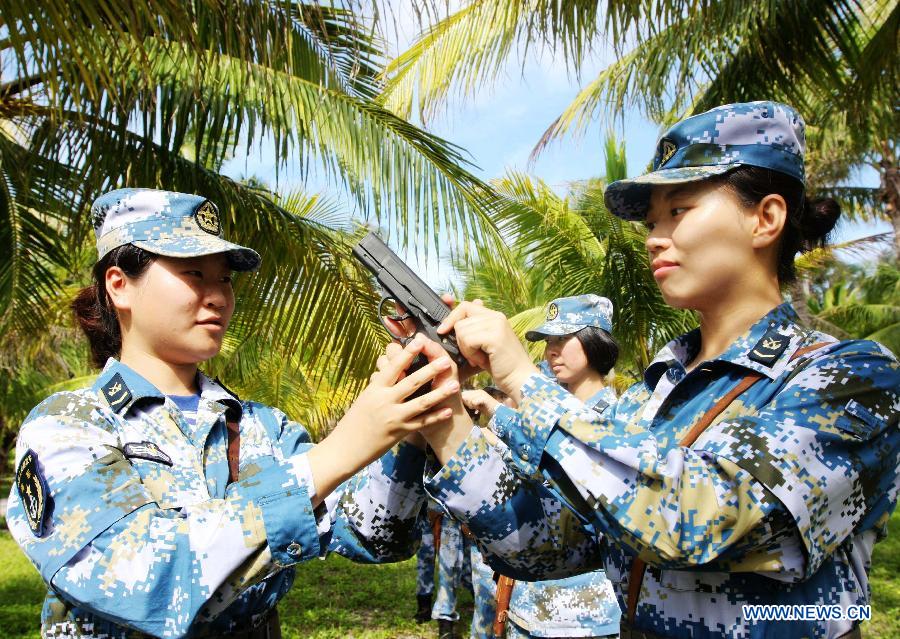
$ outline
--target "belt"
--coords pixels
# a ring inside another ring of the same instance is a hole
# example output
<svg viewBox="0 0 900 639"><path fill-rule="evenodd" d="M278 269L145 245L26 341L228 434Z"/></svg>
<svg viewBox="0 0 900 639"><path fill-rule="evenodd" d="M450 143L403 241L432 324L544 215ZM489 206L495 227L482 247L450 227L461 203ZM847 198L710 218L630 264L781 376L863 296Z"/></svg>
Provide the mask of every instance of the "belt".
<svg viewBox="0 0 900 639"><path fill-rule="evenodd" d="M282 637L279 618L277 608L273 608L265 616L260 619L251 627L245 627L229 633L213 635L202 633L197 636L205 638L209 637L210 639L214 636L224 639L281 639Z"/></svg>
<svg viewBox="0 0 900 639"><path fill-rule="evenodd" d="M623 618L621 621L619 639L666 639L664 636L651 632L634 628ZM853 627L850 631L841 635L836 639L862 639L860 628L858 625Z"/></svg>

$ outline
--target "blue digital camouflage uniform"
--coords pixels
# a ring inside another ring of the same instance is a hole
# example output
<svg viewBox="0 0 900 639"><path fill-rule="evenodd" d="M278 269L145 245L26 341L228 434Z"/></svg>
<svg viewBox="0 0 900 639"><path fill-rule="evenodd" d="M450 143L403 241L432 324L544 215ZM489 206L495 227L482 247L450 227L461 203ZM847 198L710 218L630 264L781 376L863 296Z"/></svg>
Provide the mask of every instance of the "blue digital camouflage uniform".
<svg viewBox="0 0 900 639"><path fill-rule="evenodd" d="M416 594L431 596L434 590L435 580L435 539L432 524L432 518L442 516L443 512L433 500L427 500L426 507L428 516L419 518L417 527L420 538L420 544L416 553L417 563L417 577Z"/></svg>
<svg viewBox="0 0 900 639"><path fill-rule="evenodd" d="M192 420L137 372L111 359L92 387L52 395L33 410L20 430L16 448L16 478L8 504L7 520L10 531L50 587L42 613L42 634L46 637L216 637L258 626L292 585L296 563L335 551L358 561L393 561L411 555L415 521L424 501L420 474L424 468L424 452L402 443L338 488L314 511L315 488L306 453L312 446L307 431L274 408L236 398L218 383L198 374L199 404ZM203 197L145 189L123 189L99 196L91 210L99 257L129 242L157 254L180 257L224 253L233 270L255 270L261 258L254 250L224 241L216 206ZM229 482L228 423L240 429L238 481Z"/></svg>
<svg viewBox="0 0 900 639"><path fill-rule="evenodd" d="M440 546L438 550L437 581L437 592L432 609L432 618L436 620L445 620L456 621L460 618L457 609L457 596L461 587L472 588L471 577L471 566L469 558L469 547L462 532L460 523L447 516L442 518Z"/></svg>
<svg viewBox="0 0 900 639"><path fill-rule="evenodd" d="M512 590L506 627L506 637L590 637L618 635L620 612L612 586L602 569L562 579L535 582L517 581ZM552 336L571 335L590 325L611 332L613 308L609 299L591 294L554 299L548 304L544 323L525 334L533 342ZM484 563L479 554L477 565L473 560L473 567L477 567L475 594L475 613L473 617L473 637L492 637L491 623L496 615L496 585L492 579L493 571ZM497 407L489 425L490 430L503 432L520 428L520 417L517 411L502 404ZM585 401L585 406L601 413L617 401L614 391L607 386ZM549 378L554 376L546 360L542 360L539 367ZM498 450L504 456L509 454L509 450L502 441L497 444Z"/></svg>
<svg viewBox="0 0 900 639"><path fill-rule="evenodd" d="M462 533L458 522L444 516L444 512L434 500L427 500L427 517L420 517L418 524L418 534L421 540L417 554L417 585L416 594L429 596L433 594L435 585L435 542L432 522L434 518L441 518L441 533L437 568L439 589L432 610L432 619L458 620L456 608L456 589L461 585L471 590L471 565L468 555L471 544Z"/></svg>
<svg viewBox="0 0 900 639"><path fill-rule="evenodd" d="M516 581L512 591L508 612L507 637L597 637L618 635L619 629L620 611L611 582L607 579L603 569L561 579L531 582L527 581ZM521 427L519 412L502 405L497 408L490 427L496 432L507 432ZM618 401L614 392L610 387L605 387L584 402L585 406L601 414Z"/></svg>
<svg viewBox="0 0 900 639"><path fill-rule="evenodd" d="M276 409L236 398L217 383L199 375L200 402L195 425L191 428L173 402L127 366L112 359L92 387L53 395L33 410L19 432L16 450L17 468L32 466L32 476L16 483L9 497L7 523L13 536L51 587L42 613L43 636L130 637L129 627L159 637L218 635L246 626L265 615L292 586L295 563L337 552L359 562L399 561L412 553L412 531L424 498L421 487L424 453L403 443L352 478L325 501L328 506L313 510L314 485L305 453L312 447L307 431ZM240 419L240 480L228 485L226 413Z"/></svg>
<svg viewBox="0 0 900 639"><path fill-rule="evenodd" d="M685 371L699 349L699 330L691 331L663 348L638 382L603 416L591 411L547 377L535 373L522 387L522 428L498 434L510 448L514 471L476 428L452 458L426 482L426 490L472 530L492 567L517 579L538 579L582 572L601 560L625 610L630 566L638 553L649 565L640 590L634 627L674 638L838 637L854 625L850 620L788 621L750 621L743 616L742 604L826 604L846 607L870 602L867 571L874 543L882 537L897 499L900 456L900 367L893 355L874 341L842 341L801 328L790 304L782 304L764 316L719 357ZM676 443L722 397L750 372L759 372L763 378L731 404L689 449ZM795 351L821 341L827 344L792 361ZM535 486L547 480L555 500L547 499Z"/></svg>
<svg viewBox="0 0 900 639"><path fill-rule="evenodd" d="M496 614L496 584L493 579L494 571L484 560L476 543L472 543L470 551L471 555L473 594L473 613L470 634L470 639L494 639L493 624Z"/></svg>

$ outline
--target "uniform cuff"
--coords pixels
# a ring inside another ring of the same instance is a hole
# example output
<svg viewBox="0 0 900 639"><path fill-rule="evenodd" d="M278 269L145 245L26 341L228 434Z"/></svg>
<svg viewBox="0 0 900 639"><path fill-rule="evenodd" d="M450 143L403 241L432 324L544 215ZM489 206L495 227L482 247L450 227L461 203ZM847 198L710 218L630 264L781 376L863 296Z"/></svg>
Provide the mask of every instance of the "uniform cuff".
<svg viewBox="0 0 900 639"><path fill-rule="evenodd" d="M520 418L517 411L503 404L499 404L487 426L501 438L505 433L513 429L520 420Z"/></svg>
<svg viewBox="0 0 900 639"><path fill-rule="evenodd" d="M554 428L569 408L565 407L563 400L571 395L556 383L540 373L534 373L526 380L521 389L522 400L519 406L519 427L497 432L498 436L506 443L510 450L510 460L527 476L532 476L537 473L545 445Z"/></svg>
<svg viewBox="0 0 900 639"><path fill-rule="evenodd" d="M302 454L282 461L274 462L250 477L246 477L228 486L228 498L245 499L256 504L261 509L268 545L274 561L280 566L288 566L320 555L320 542L317 519L313 510L309 487L303 483L302 470L306 455Z"/></svg>
<svg viewBox="0 0 900 639"><path fill-rule="evenodd" d="M426 476L424 483L425 490L431 499L438 503L444 511L466 524L480 512L489 511L496 505L492 501L492 497L497 491L485 493L485 486L497 486L497 479L505 473L506 465L497 450L488 443L479 427L475 426L451 458L430 477ZM497 503L503 502L498 494Z"/></svg>

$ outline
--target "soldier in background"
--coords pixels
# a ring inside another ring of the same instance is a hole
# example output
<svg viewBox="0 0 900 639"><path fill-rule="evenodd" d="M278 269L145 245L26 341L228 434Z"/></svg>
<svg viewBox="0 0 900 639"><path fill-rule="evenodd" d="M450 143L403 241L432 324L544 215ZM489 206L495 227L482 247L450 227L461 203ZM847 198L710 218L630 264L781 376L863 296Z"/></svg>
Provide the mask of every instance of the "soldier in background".
<svg viewBox="0 0 900 639"><path fill-rule="evenodd" d="M102 373L90 388L53 394L30 413L17 436L15 481L8 504L7 523L13 536L49 586L40 625L44 637L78 636L109 639L192 636L273 639L281 635L275 606L291 587L296 563L336 552L362 562L396 561L412 554L413 527L424 500L421 481L425 451L403 437L418 438L414 430L446 417L447 409L431 410L459 386L447 377L449 362L429 366L397 381L424 343L414 339L394 366L378 373L324 441L313 446L305 429L274 408L240 398L198 371L199 364L218 353L234 308L231 272L256 270L261 257L253 250L224 241L216 205L200 196L145 189L124 189L99 196L91 210L99 255L92 286L82 291L73 305ZM430 379L434 388L414 405L404 399Z"/></svg>
<svg viewBox="0 0 900 639"><path fill-rule="evenodd" d="M587 409L558 384L537 371L503 315L475 302L460 302L438 329L439 334L454 330L461 351L475 369L483 369L518 403L522 428L498 436L509 446L515 469L487 443L456 398L450 426L423 433L443 466L426 480L426 490L473 531L492 566L515 578L540 579L581 572L603 563L623 611L622 639L768 637L859 638L859 619L870 599L868 573L873 545L883 537L900 489L900 367L895 356L873 340L840 340L800 325L796 311L782 299L781 288L794 278L794 255L822 246L841 213L836 201L808 199L804 181L805 124L794 108L771 101L724 105L677 123L660 138L650 174L609 185L605 205L620 218L645 222L651 271L668 305L697 312L701 325L664 345L640 379L603 416ZM401 352L395 344L383 360L387 365ZM556 501L540 494L545 481Z"/></svg>
<svg viewBox="0 0 900 639"><path fill-rule="evenodd" d="M469 557L472 544L463 532L459 523L445 514L438 504L432 500L427 500L426 517L421 517L419 525L421 541L417 555L417 611L414 617L419 624L435 619L438 623L439 639L457 639L456 624L459 618L457 607L457 595L461 587L472 591L472 568ZM437 596L433 597L435 590L435 572L437 572Z"/></svg>
<svg viewBox="0 0 900 639"><path fill-rule="evenodd" d="M618 637L620 611L612 587L603 570L595 570L563 579L532 582L514 580L505 576L493 575L499 580L495 594L495 612L490 634L482 633L482 637ZM613 308L609 299L590 294L555 299L548 304L544 323L525 335L529 341L546 340L541 369L591 409L601 414L616 402L616 395L608 384L610 375L618 357L619 347L611 335ZM484 391L464 391L461 396L467 407L491 416L488 427L491 431L502 432L521 428L520 416L507 396L502 403ZM504 456L509 456L509 449L499 439L495 445ZM490 569L482 562L480 571L482 575ZM479 606L476 592L476 611Z"/></svg>

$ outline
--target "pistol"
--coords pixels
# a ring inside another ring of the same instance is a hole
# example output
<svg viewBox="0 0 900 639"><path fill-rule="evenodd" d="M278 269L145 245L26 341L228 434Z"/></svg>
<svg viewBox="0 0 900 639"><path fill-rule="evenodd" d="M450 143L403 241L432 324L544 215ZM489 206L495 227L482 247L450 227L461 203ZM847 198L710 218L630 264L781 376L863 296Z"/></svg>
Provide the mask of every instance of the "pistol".
<svg viewBox="0 0 900 639"><path fill-rule="evenodd" d="M378 308L379 319L390 335L405 346L412 338L395 334L384 318L396 321L410 320L414 323L417 332L421 332L431 339L441 344L450 357L461 367L465 362L452 333L440 336L435 329L450 312L450 307L420 278L375 234L370 232L352 250L353 254L374 276L383 292ZM408 372L413 372L427 363L427 359L420 353L408 368ZM398 315L393 312L386 313L385 306L389 302L403 309L404 314ZM431 385L424 385L413 397L428 391Z"/></svg>

